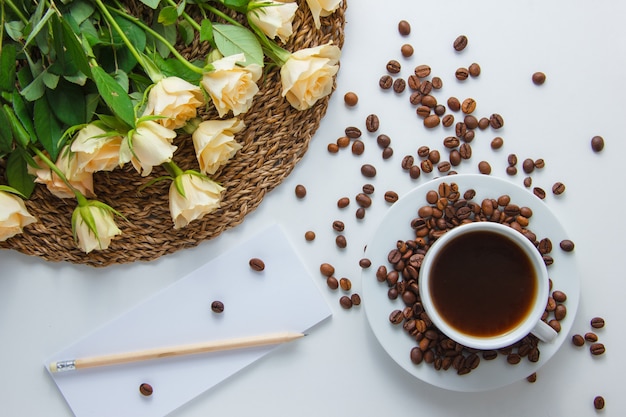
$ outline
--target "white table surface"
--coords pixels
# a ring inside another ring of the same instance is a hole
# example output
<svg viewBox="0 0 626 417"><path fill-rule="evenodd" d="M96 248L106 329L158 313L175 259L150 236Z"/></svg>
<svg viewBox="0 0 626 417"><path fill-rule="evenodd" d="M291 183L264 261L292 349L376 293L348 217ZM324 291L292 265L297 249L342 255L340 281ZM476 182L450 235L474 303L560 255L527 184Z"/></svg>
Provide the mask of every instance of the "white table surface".
<svg viewBox="0 0 626 417"><path fill-rule="evenodd" d="M351 0L347 13L346 38L335 95L304 159L282 185L269 194L258 209L239 226L208 243L150 262L97 269L65 263L51 263L7 250L0 252L0 409L5 416L19 415L60 417L73 415L41 364L45 358L117 316L274 221L283 226L333 310L333 317L319 326L302 342L272 353L174 412L172 416L241 415L309 416L328 415L545 416L596 415L592 402L595 395L604 395L607 407L598 415L623 415L626 405L621 375L626 374L621 347L626 345L622 243L626 230L622 216L624 197L622 187L626 143L624 139L626 44L626 3L614 0L601 2L524 0L505 4L497 1L446 1L438 2ZM536 184L548 190L555 181L566 183L567 191L557 199L549 191L545 202L561 220L575 244L581 279L581 300L572 333L588 332L590 317L603 316L608 326L598 332L608 351L603 357L594 357L567 342L540 370L535 384L523 380L491 392L461 393L435 388L412 377L385 354L368 325L363 306L344 311L337 302L341 293L329 290L318 271L321 262L334 263L339 275L351 278L356 293L361 287L358 259L388 205L383 200L384 191L392 189L402 194L433 177L431 173L414 182L400 167L401 158L423 144L444 151L441 141L446 135L441 127L427 133L408 102L409 91L400 96L378 89L378 80L390 58L401 61L405 77L416 64L429 64L445 83L438 95L441 102L451 95L476 98L478 115L502 114L506 125L499 131L477 131L472 158L457 169L461 173L476 173L479 160L490 160L494 175L521 185L523 173L511 178L504 173L507 154L546 159L546 168L532 176ZM356 158L348 149L331 156L325 148L353 124L364 130L364 118L372 112L381 116L381 131L391 136L394 157L384 162L373 135L365 135L366 153ZM353 198L367 181L376 185L373 204L363 221L356 222L354 200L347 212L338 210L335 202L343 195ZM459 84L453 77L456 68L478 62L482 68L481 76ZM337 219L345 221L348 246L343 252L336 249L331 223ZM601 154L592 153L589 142L593 135L603 135L607 144ZM459 33L469 37L468 49L457 55L451 44ZM370 162L378 168L378 176L370 181L361 176L359 167ZM361 97L357 108L346 108L342 96L352 90ZM402 18L412 23L412 34L405 39L398 34L397 24ZM534 71L545 71L548 81L539 88L529 81ZM412 43L416 52L411 59L402 58L399 51L402 43ZM497 134L505 139L504 148L492 152L488 142ZM304 184L309 191L305 199L297 200L294 195L295 184ZM304 231L313 230L318 234L315 242L305 242Z"/></svg>

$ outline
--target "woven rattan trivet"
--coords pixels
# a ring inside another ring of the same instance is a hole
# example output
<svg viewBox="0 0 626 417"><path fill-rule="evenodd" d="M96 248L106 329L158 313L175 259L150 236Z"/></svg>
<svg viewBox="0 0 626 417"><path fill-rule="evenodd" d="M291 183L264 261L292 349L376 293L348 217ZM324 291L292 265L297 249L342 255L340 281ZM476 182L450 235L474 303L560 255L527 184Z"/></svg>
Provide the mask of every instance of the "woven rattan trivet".
<svg viewBox="0 0 626 417"><path fill-rule="evenodd" d="M44 186L38 186L26 204L29 210L40 221L27 227L23 233L0 244L0 248L7 248L53 261L63 261L100 267L137 261L149 261L213 238L226 230L241 224L247 214L256 209L264 197L287 177L306 152L310 141L327 109L329 97L320 100L311 108L305 111L294 110L281 95L279 68L269 70L259 84L260 91L255 97L254 104L244 118L247 128L236 137L243 147L213 178L227 187L219 210L178 230L173 229L168 203L169 182L161 182L137 192L141 186L155 177L165 174L159 167L152 175L145 178L140 177L128 163L124 169L97 173L94 178L95 190L99 199L122 213L129 221L117 221L123 234L115 238L108 249L87 254L76 248L72 235L70 221L75 205L75 200L62 200L50 194ZM320 45L331 41L339 47L343 47L346 1L344 0L341 7L330 16L322 18L322 27L317 30L306 4L302 1L293 22L293 35L285 48L292 51ZM183 137L177 141L176 163L183 169L198 167L190 138ZM202 52L194 49L194 45L185 52L188 57ZM205 114L206 118L215 118L217 114Z"/></svg>

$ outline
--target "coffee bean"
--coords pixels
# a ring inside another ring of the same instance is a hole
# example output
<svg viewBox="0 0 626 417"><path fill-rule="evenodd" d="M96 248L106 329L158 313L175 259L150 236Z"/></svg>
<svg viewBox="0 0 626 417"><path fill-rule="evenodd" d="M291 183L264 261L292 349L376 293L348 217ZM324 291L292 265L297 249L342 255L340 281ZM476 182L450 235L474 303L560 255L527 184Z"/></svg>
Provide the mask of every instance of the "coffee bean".
<svg viewBox="0 0 626 417"><path fill-rule="evenodd" d="M459 81L463 81L467 79L469 75L469 72L467 68L461 67L455 71L455 76Z"/></svg>
<svg viewBox="0 0 626 417"><path fill-rule="evenodd" d="M600 410L604 408L605 406L605 399L601 396L596 396L594 399L593 404L594 402L594 407L596 410Z"/></svg>
<svg viewBox="0 0 626 417"><path fill-rule="evenodd" d="M457 149L454 149L450 152L449 157L449 161L452 166L456 166L460 165L462 159L460 153Z"/></svg>
<svg viewBox="0 0 626 417"><path fill-rule="evenodd" d="M350 297L346 296L342 296L339 301L341 306L345 309L350 309L351 307L352 309L353 303Z"/></svg>
<svg viewBox="0 0 626 417"><path fill-rule="evenodd" d="M564 304L557 304L557 305L554 312L555 319L560 321L564 319L566 315L566 308Z"/></svg>
<svg viewBox="0 0 626 417"><path fill-rule="evenodd" d="M604 141L603 137L599 136L593 136L591 140L591 147L594 152L599 152L603 150L604 146Z"/></svg>
<svg viewBox="0 0 626 417"><path fill-rule="evenodd" d="M387 159L391 158L393 155L393 148L389 147L387 147L383 149L382 154L382 158L386 160Z"/></svg>
<svg viewBox="0 0 626 417"><path fill-rule="evenodd" d="M354 155L362 155L365 149L365 147L364 142L358 139L354 141L352 145L351 150Z"/></svg>
<svg viewBox="0 0 626 417"><path fill-rule="evenodd" d="M431 69L429 65L421 64L423 65L418 65L414 70L415 75L420 78L424 78L428 77L431 73Z"/></svg>
<svg viewBox="0 0 626 417"><path fill-rule="evenodd" d="M361 218L362 220L365 216L365 208L361 207L360 207L356 210L355 215L355 217L360 220Z"/></svg>
<svg viewBox="0 0 626 417"><path fill-rule="evenodd" d="M464 143L459 147L459 151L461 158L466 160L471 158L472 152L471 146L467 143Z"/></svg>
<svg viewBox="0 0 626 417"><path fill-rule="evenodd" d="M441 158L440 153L438 150L432 150L429 152L428 159L434 164L435 164L439 162Z"/></svg>
<svg viewBox="0 0 626 417"><path fill-rule="evenodd" d="M365 121L366 129L370 132L376 132L379 128L379 126L380 122L378 116L375 114L371 114L366 117L366 123Z"/></svg>
<svg viewBox="0 0 626 417"><path fill-rule="evenodd" d="M304 185L298 184L295 188L295 194L297 198L301 199L305 197L307 192L307 191Z"/></svg>
<svg viewBox="0 0 626 417"><path fill-rule="evenodd" d="M565 185L561 182L557 182L552 186L552 190L553 194L557 195L561 195L565 190Z"/></svg>
<svg viewBox="0 0 626 417"><path fill-rule="evenodd" d="M224 310L224 304L220 301L216 301L218 300L211 302L211 310L214 312L219 314L223 312Z"/></svg>
<svg viewBox="0 0 626 417"><path fill-rule="evenodd" d="M389 320L392 324L401 324L404 319L403 314L401 310L395 310L390 313Z"/></svg>
<svg viewBox="0 0 626 417"><path fill-rule="evenodd" d="M567 296L564 292L560 291L557 290L552 293L552 296L555 301L559 303L562 303L566 301L567 300Z"/></svg>
<svg viewBox="0 0 626 417"><path fill-rule="evenodd" d="M551 327L558 333L561 331L561 325L558 320L554 319L549 321L548 320L548 325Z"/></svg>
<svg viewBox="0 0 626 417"><path fill-rule="evenodd" d="M430 108L433 109L437 106L437 101L435 97L429 94L422 97L421 104Z"/></svg>
<svg viewBox="0 0 626 417"><path fill-rule="evenodd" d="M332 225L333 229L336 231L340 232L344 231L345 227L344 223L342 221L336 220L335 220Z"/></svg>
<svg viewBox="0 0 626 417"><path fill-rule="evenodd" d="M343 249L347 247L347 240L345 236L343 235L338 235L335 240L338 248Z"/></svg>
<svg viewBox="0 0 626 417"><path fill-rule="evenodd" d="M401 70L401 64L396 60L391 60L386 64L386 68L389 73L396 74L400 72Z"/></svg>
<svg viewBox="0 0 626 417"><path fill-rule="evenodd" d="M560 242L560 246L562 250L566 252L570 252L573 251L575 246L573 241L565 239Z"/></svg>
<svg viewBox="0 0 626 417"><path fill-rule="evenodd" d="M391 141L390 137L384 134L381 134L377 136L377 143L381 148L385 148L389 146L391 142Z"/></svg>
<svg viewBox="0 0 626 417"><path fill-rule="evenodd" d="M406 88L406 81L400 77L393 82L393 89L395 93L402 93Z"/></svg>
<svg viewBox="0 0 626 417"><path fill-rule="evenodd" d="M474 77L478 77L479 76L481 72L481 68L479 64L475 63L472 63L468 68L468 69L470 76Z"/></svg>
<svg viewBox="0 0 626 417"><path fill-rule="evenodd" d="M150 384L146 383L142 383L139 387L139 392L144 396L151 396L153 393L153 388Z"/></svg>
<svg viewBox="0 0 626 417"><path fill-rule="evenodd" d="M482 174L489 175L491 172L491 168L490 164L486 161L480 161L478 165L479 172Z"/></svg>
<svg viewBox="0 0 626 417"><path fill-rule="evenodd" d="M327 277L332 276L335 272L335 267L328 263L322 263L320 266L320 271L322 275Z"/></svg>
<svg viewBox="0 0 626 417"><path fill-rule="evenodd" d="M350 126L345 128L345 136L346 136L351 139L356 139L360 137L361 137L362 133L360 129L354 126Z"/></svg>
<svg viewBox="0 0 626 417"><path fill-rule="evenodd" d="M398 201L399 197L397 193L393 191L387 191L384 196L386 202L394 204L396 201Z"/></svg>
<svg viewBox="0 0 626 417"><path fill-rule="evenodd" d="M398 29L399 33L403 36L407 36L409 35L411 31L411 27L409 22L405 20L401 20L398 24Z"/></svg>
<svg viewBox="0 0 626 417"><path fill-rule="evenodd" d="M427 146L420 146L417 151L417 155L422 158L427 158L430 152L430 148Z"/></svg>
<svg viewBox="0 0 626 417"><path fill-rule="evenodd" d="M538 373L534 372L525 379L530 383L535 383L537 380L537 374Z"/></svg>
<svg viewBox="0 0 626 417"><path fill-rule="evenodd" d="M585 341L582 335L578 334L576 334L572 336L572 342L575 346L580 347L584 345Z"/></svg>
<svg viewBox="0 0 626 417"><path fill-rule="evenodd" d="M461 108L461 102L455 97L450 97L447 101L448 108L452 111L459 111Z"/></svg>
<svg viewBox="0 0 626 417"><path fill-rule="evenodd" d="M382 75L379 81L379 85L381 89L389 89L392 87L393 83L393 79L391 76L387 75Z"/></svg>
<svg viewBox="0 0 626 417"><path fill-rule="evenodd" d="M369 164L366 164L362 165L361 170L362 175L368 178L372 178L376 176L376 169L373 165Z"/></svg>
<svg viewBox="0 0 626 417"><path fill-rule="evenodd" d="M411 362L417 365L419 365L423 360L423 351L418 347L413 347L410 352L410 358Z"/></svg>
<svg viewBox="0 0 626 417"><path fill-rule="evenodd" d="M451 127L454 122L454 116L450 114L446 114L448 115L443 116L442 121L442 125L445 127Z"/></svg>
<svg viewBox="0 0 626 417"><path fill-rule="evenodd" d="M445 114L446 110L445 106L440 104L436 104L434 108L434 113L439 116L441 117L442 116Z"/></svg>
<svg viewBox="0 0 626 417"><path fill-rule="evenodd" d="M344 101L346 105L351 107L355 106L358 102L358 97L356 93L352 92L347 92L344 96Z"/></svg>
<svg viewBox="0 0 626 417"><path fill-rule="evenodd" d="M366 269L364 268L369 268L371 265L371 261L367 258L363 258L359 260L359 265L360 267Z"/></svg>
<svg viewBox="0 0 626 417"><path fill-rule="evenodd" d="M306 241L312 241L314 240L316 236L315 232L311 231L306 231L304 236Z"/></svg>
<svg viewBox="0 0 626 417"><path fill-rule="evenodd" d="M431 81L425 80L421 82L419 87L418 90L423 96L430 94L433 88Z"/></svg>
<svg viewBox="0 0 626 417"><path fill-rule="evenodd" d="M409 175L411 179L417 179L419 178L421 174L421 170L419 166L415 165L413 165L409 170Z"/></svg>
<svg viewBox="0 0 626 417"><path fill-rule="evenodd" d="M473 130L477 128L478 126L478 121L475 116L471 115L466 115L464 118L464 123L467 129L468 129L464 137L465 142L469 142L473 139L473 135L470 139L469 134L474 135L474 134Z"/></svg>
<svg viewBox="0 0 626 417"><path fill-rule="evenodd" d="M434 114L427 116L424 120L424 126L427 128L433 128L439 125L440 123L440 117L435 114Z"/></svg>
<svg viewBox="0 0 626 417"><path fill-rule="evenodd" d="M344 277L339 280L339 285L343 291L348 291L350 290L352 285L350 280L349 279Z"/></svg>
<svg viewBox="0 0 626 417"><path fill-rule="evenodd" d="M598 341L598 337L595 333L591 332L587 332L584 336L585 341L589 342L594 343Z"/></svg>
<svg viewBox="0 0 626 417"><path fill-rule="evenodd" d="M490 124L493 129L499 129L503 127L504 125L504 121L502 116L498 114L495 113L490 116Z"/></svg>
<svg viewBox="0 0 626 417"><path fill-rule="evenodd" d="M420 117L425 119L426 118L430 115L431 111L431 108L425 105L421 105L423 106L419 106L416 110L416 114Z"/></svg>
<svg viewBox="0 0 626 417"><path fill-rule="evenodd" d="M403 57L410 57L413 55L414 51L414 49L412 45L408 44L403 44L401 47L401 53Z"/></svg>
<svg viewBox="0 0 626 417"><path fill-rule="evenodd" d="M502 137L496 137L491 141L490 145L492 149L500 149L503 145L504 142Z"/></svg>
<svg viewBox="0 0 626 417"><path fill-rule="evenodd" d="M541 199L545 199L546 195L546 191L539 187L534 187L533 190L534 195Z"/></svg>
<svg viewBox="0 0 626 417"><path fill-rule="evenodd" d="M362 188L363 193L370 195L374 193L375 189L373 185L368 183L369 184L364 184Z"/></svg>
<svg viewBox="0 0 626 417"><path fill-rule="evenodd" d="M350 138L346 136L341 136L343 137L338 138L336 142L338 147L340 148L344 148L350 145L351 140Z"/></svg>
<svg viewBox="0 0 626 417"><path fill-rule="evenodd" d="M426 173L429 173L433 171L433 165L431 161L427 159L422 161L421 160L420 166L422 171Z"/></svg>
<svg viewBox="0 0 626 417"><path fill-rule="evenodd" d="M414 157L411 155L407 155L402 159L401 164L402 169L407 170L409 170L412 165L413 167L414 161Z"/></svg>
<svg viewBox="0 0 626 417"><path fill-rule="evenodd" d="M604 345L601 343L593 343L590 347L590 351L592 355L596 356L604 354L606 350Z"/></svg>
<svg viewBox="0 0 626 417"><path fill-rule="evenodd" d="M465 140L465 138L467 131L467 127L464 122L457 122L455 126L455 132L456 136Z"/></svg>
<svg viewBox="0 0 626 417"><path fill-rule="evenodd" d="M411 74L407 79L407 86L408 86L410 90L414 92L414 94L412 94L410 98L410 102L413 104L418 104L421 100L421 93L419 92L419 88L421 84L421 80L415 74ZM414 95L415 93L415 97L414 99Z"/></svg>
<svg viewBox="0 0 626 417"><path fill-rule="evenodd" d="M333 276L329 276L326 281L327 285L330 289L335 290L339 288L339 281Z"/></svg>
<svg viewBox="0 0 626 417"><path fill-rule="evenodd" d="M521 361L521 357L519 354L515 353L509 353L511 354L507 355L507 362L512 365L515 365L520 363Z"/></svg>
<svg viewBox="0 0 626 417"><path fill-rule="evenodd" d="M536 159L533 163L534 163L535 168L540 169L544 168L545 166L545 162L543 159L539 158L540 159Z"/></svg>
<svg viewBox="0 0 626 417"><path fill-rule="evenodd" d="M355 198L355 199L357 203L360 207L367 208L371 206L372 202L371 198L367 194L363 193L359 193Z"/></svg>
<svg viewBox="0 0 626 417"><path fill-rule="evenodd" d="M251 269L258 272L262 271L265 269L265 265L264 261L258 258L253 258L249 260L249 265Z"/></svg>
<svg viewBox="0 0 626 417"><path fill-rule="evenodd" d="M532 184L532 178L530 177L525 177L523 181L523 185L528 188L530 188Z"/></svg>
<svg viewBox="0 0 626 417"><path fill-rule="evenodd" d="M432 77L431 82L433 89L439 90L440 89L443 87L443 82L441 78L436 76L434 77Z"/></svg>
<svg viewBox="0 0 626 417"><path fill-rule="evenodd" d="M344 208L348 206L350 202L350 199L347 197L341 197L337 202L338 209L339 208Z"/></svg>
<svg viewBox="0 0 626 417"><path fill-rule="evenodd" d="M350 298L352 302L353 306L357 306L361 304L361 298L359 294L357 293L355 293L351 295Z"/></svg>
<svg viewBox="0 0 626 417"><path fill-rule="evenodd" d="M459 51L461 51L465 49L468 43L468 38L464 35L459 35L455 40L453 44L454 49L458 52Z"/></svg>
<svg viewBox="0 0 626 417"><path fill-rule="evenodd" d="M532 159L528 158L524 160L522 164L523 171L528 174L532 173L534 171L535 167L534 161Z"/></svg>
<svg viewBox="0 0 626 417"><path fill-rule="evenodd" d="M472 98L467 98L462 102L461 107L461 109L463 113L468 114L472 113L475 110L476 106L476 101ZM476 123L476 128L478 124L479 123Z"/></svg>
<svg viewBox="0 0 626 417"><path fill-rule="evenodd" d="M542 72L534 72L532 76L532 82L536 85L543 85L546 79L546 75Z"/></svg>
<svg viewBox="0 0 626 417"><path fill-rule="evenodd" d="M592 327L597 329L602 328L605 326L605 322L603 318L599 317L595 317L590 321L591 327Z"/></svg>
<svg viewBox="0 0 626 417"><path fill-rule="evenodd" d="M478 126L479 129L483 130L489 127L490 125L490 123L489 118L485 117L483 117L479 119Z"/></svg>

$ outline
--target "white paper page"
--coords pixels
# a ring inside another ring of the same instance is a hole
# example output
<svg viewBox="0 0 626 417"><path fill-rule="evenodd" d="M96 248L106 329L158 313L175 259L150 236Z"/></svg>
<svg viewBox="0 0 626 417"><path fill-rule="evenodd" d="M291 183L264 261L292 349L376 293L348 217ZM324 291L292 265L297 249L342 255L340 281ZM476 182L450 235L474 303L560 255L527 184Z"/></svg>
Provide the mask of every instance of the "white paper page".
<svg viewBox="0 0 626 417"><path fill-rule="evenodd" d="M91 334L48 359L45 364L46 369L51 362L159 347L250 336L284 331L303 332L331 315L329 307L296 253L279 226L272 226L246 242L223 254ZM80 417L117 416L163 416L280 346L268 346L170 358L50 374L76 416ZM263 272L252 271L248 261L254 257L262 259L266 266ZM155 394L145 398L139 392L139 385L144 382L151 384ZM224 313L218 314L211 311L211 303L216 300L223 301ZM307 343L305 338L291 343Z"/></svg>

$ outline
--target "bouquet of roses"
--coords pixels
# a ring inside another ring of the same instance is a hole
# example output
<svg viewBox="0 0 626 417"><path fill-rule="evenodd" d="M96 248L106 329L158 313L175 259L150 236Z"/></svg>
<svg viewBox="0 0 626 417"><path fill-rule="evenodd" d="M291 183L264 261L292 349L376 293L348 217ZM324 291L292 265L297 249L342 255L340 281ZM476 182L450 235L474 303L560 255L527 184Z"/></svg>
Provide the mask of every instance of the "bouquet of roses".
<svg viewBox="0 0 626 417"><path fill-rule="evenodd" d="M292 33L292 21L299 4L288 0L140 0L155 16L151 22L129 12L124 3L114 0L51 0L4 0L0 5L0 165L5 175L0 180L0 242L13 237L37 219L28 212L23 199L28 199L37 184L42 184L58 198L76 202L71 221L75 242L83 252L106 249L119 231L115 217L125 218L118 210L98 200L94 190L93 173L118 169L129 162L140 176L148 176L157 165L163 167L167 175L152 179L145 187L157 181L170 181L169 207L174 228L181 228L217 209L226 184L219 184L210 177L241 149L235 135L246 127L241 117L251 108L265 67L276 65L280 67L282 95L295 109L306 110L331 92L340 54L338 46L329 44L293 51L283 48ZM190 135L198 162L197 169L182 170L175 162L177 147L173 140L182 133ZM318 29L321 17L331 14L341 5L341 0L305 0ZM210 45L204 59L191 61L181 55L176 46L199 41ZM198 111L211 107L217 111L218 118L204 121Z"/></svg>

